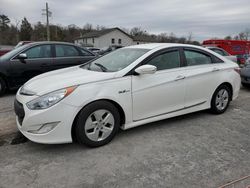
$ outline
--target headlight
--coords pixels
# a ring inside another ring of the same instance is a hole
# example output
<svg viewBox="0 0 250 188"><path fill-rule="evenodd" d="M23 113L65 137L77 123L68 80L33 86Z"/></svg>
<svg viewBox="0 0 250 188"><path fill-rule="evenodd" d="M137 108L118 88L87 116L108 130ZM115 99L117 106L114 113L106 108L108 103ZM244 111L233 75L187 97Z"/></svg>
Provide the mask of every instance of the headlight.
<svg viewBox="0 0 250 188"><path fill-rule="evenodd" d="M54 105L60 101L64 98L72 93L77 87L78 86L73 86L63 89L59 90L49 93L31 101L26 104L29 109L33 110L37 110L46 109Z"/></svg>

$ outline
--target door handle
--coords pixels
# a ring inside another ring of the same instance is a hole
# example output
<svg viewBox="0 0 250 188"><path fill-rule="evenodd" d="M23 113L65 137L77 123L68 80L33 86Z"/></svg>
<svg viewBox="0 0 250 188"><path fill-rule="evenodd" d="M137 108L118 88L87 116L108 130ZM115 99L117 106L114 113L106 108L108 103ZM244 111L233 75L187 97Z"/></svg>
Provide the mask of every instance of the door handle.
<svg viewBox="0 0 250 188"><path fill-rule="evenodd" d="M176 81L185 79L185 76L180 75L176 77L175 80Z"/></svg>
<svg viewBox="0 0 250 188"><path fill-rule="evenodd" d="M220 69L218 68L214 68L213 67L212 72L220 71Z"/></svg>

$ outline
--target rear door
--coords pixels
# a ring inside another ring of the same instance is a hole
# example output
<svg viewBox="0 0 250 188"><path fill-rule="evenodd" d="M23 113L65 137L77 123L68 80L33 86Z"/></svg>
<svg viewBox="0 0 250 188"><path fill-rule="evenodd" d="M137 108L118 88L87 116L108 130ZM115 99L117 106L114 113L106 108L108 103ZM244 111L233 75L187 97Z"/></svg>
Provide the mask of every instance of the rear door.
<svg viewBox="0 0 250 188"><path fill-rule="evenodd" d="M85 63L94 58L95 56L91 53L86 50L77 47L73 45L63 44L55 44L54 47L54 51L55 57L53 61L53 68L56 69L64 68L79 65Z"/></svg>
<svg viewBox="0 0 250 188"><path fill-rule="evenodd" d="M182 67L181 59L178 47L177 49L173 49L162 52L154 56L145 62L145 64L153 65L157 67L157 72L153 74L137 75L132 75L132 87L133 109L133 117L134 121L136 121L144 119L161 115L175 111L180 110L184 108L184 101L186 85L185 82L185 67Z"/></svg>
<svg viewBox="0 0 250 188"><path fill-rule="evenodd" d="M44 45L39 45L33 46L17 54L18 56L20 53L24 53L27 55L27 59L21 60L17 59L17 56L16 56L10 60L10 64L11 68L10 70L11 74L11 78L13 85L21 86L19 85L21 85L33 77L45 72L49 71L52 64L52 56L51 45L49 44L42 44Z"/></svg>
<svg viewBox="0 0 250 188"><path fill-rule="evenodd" d="M184 51L183 51L187 66L186 71L186 87L187 87L185 99L185 108L203 104L206 102L210 102L210 100L215 90L219 83L219 79L220 71L222 71L222 65L221 60L210 54L202 50L195 49L191 48L184 48Z"/></svg>

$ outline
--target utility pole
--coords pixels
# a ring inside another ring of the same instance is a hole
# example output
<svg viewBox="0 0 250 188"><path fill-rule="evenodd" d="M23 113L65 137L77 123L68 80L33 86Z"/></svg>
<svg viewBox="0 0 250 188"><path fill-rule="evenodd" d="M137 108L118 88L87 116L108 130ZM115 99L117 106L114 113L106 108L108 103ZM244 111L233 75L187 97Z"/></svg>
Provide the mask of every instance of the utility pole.
<svg viewBox="0 0 250 188"><path fill-rule="evenodd" d="M51 17L52 13L53 12L49 11L48 4L46 1L46 9L42 9L42 11L46 12L41 14L44 15L46 15L46 21L47 35L47 41L50 41L50 32L49 21L49 17Z"/></svg>
<svg viewBox="0 0 250 188"><path fill-rule="evenodd" d="M18 26L20 22L20 20L15 19L15 23L16 33L16 41L18 44L19 40L19 35L18 30Z"/></svg>

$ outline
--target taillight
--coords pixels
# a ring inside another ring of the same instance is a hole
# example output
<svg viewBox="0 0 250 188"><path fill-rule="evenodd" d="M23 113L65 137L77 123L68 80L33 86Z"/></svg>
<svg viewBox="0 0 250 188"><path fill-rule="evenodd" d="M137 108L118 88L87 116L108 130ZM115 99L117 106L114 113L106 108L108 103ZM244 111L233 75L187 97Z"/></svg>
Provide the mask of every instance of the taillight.
<svg viewBox="0 0 250 188"><path fill-rule="evenodd" d="M238 67L233 69L238 73L239 74L240 74L240 70L242 70Z"/></svg>

